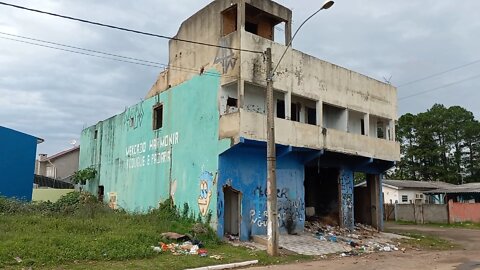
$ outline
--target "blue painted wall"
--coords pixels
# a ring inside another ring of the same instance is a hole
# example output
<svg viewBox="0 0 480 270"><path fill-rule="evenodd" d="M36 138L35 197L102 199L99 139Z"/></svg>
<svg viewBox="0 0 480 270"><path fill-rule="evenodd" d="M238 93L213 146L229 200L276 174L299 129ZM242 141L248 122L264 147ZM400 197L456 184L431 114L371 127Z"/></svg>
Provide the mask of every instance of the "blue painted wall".
<svg viewBox="0 0 480 270"><path fill-rule="evenodd" d="M266 206L266 150L264 146L260 145L250 145L241 143L229 149L220 155L219 160L219 174L217 210L218 225L217 232L219 236L223 236L224 232L224 199L223 186L229 186L241 192L241 217L240 240L247 240L253 235L265 235L267 223ZM299 231L303 230L305 218L304 191L304 166L298 153L292 152L281 157L277 158L277 193L280 233L286 233L286 217L290 214L293 219L295 231Z"/></svg>
<svg viewBox="0 0 480 270"><path fill-rule="evenodd" d="M34 176L37 139L36 137L20 132L4 127L0 126L0 171L2 172L0 175L0 196L13 197L24 200L30 201L32 198L32 193Z"/></svg>

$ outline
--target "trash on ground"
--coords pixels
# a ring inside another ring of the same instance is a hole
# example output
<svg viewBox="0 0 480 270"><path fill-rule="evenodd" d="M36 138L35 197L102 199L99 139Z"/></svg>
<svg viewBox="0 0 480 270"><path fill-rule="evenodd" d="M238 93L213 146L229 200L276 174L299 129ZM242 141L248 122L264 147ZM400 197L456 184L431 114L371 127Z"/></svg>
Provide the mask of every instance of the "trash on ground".
<svg viewBox="0 0 480 270"><path fill-rule="evenodd" d="M305 231L312 233L314 237L322 241L337 242L343 244L347 252L340 253L340 257L355 256L366 253L379 252L386 252L399 251L398 247L386 241L378 241L378 231L374 228L370 226L361 224L356 224L353 231L346 228L342 228L338 226L331 226L318 221L305 221ZM404 247L401 251L405 252Z"/></svg>
<svg viewBox="0 0 480 270"><path fill-rule="evenodd" d="M190 237L186 235L180 234L173 232L165 232L167 233L163 233L160 235L170 240L185 241L190 240Z"/></svg>

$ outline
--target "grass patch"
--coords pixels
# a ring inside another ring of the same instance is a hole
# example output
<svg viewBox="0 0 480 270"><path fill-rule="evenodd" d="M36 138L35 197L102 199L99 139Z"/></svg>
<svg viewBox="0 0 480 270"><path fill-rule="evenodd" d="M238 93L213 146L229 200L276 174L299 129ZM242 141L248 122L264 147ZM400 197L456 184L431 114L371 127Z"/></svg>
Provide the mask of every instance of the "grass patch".
<svg viewBox="0 0 480 270"><path fill-rule="evenodd" d="M204 218L193 215L186 205L181 210L171 206L169 200L159 208L146 214L132 214L121 211L115 211L87 196L77 193L68 196L57 203L26 203L0 198L0 269L14 269L31 266L35 269L154 269L158 268L177 269L258 259L263 264L282 263L309 259L309 256L285 256L273 258L268 257L266 253L233 246L220 242L214 231L204 224L209 224L209 217ZM160 235L167 230L188 235L202 242L210 255L222 255L222 260L192 255L173 256L170 252L156 253L150 247L161 241L169 242ZM17 262L16 257L21 258L21 262Z"/></svg>
<svg viewBox="0 0 480 270"><path fill-rule="evenodd" d="M425 250L448 250L453 249L459 247L456 245L449 241L435 236L422 234L415 232L403 232L399 234L409 237L409 239L400 239L400 242L412 248L420 249Z"/></svg>
<svg viewBox="0 0 480 270"><path fill-rule="evenodd" d="M409 221L396 221L395 224L402 225L420 225L436 227L445 228L456 228L475 229L479 229L480 231L480 223L466 222L461 222L449 224L441 223L434 223L416 224L415 222Z"/></svg>

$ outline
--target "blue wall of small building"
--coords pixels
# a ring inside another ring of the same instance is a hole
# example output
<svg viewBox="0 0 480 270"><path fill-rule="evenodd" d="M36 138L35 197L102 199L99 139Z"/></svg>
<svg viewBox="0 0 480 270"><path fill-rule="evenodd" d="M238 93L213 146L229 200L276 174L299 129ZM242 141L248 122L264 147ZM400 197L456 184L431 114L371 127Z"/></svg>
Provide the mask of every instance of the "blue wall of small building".
<svg viewBox="0 0 480 270"><path fill-rule="evenodd" d="M253 235L265 235L267 230L266 197L266 150L265 146L259 146L244 144L241 143L229 149L220 155L219 160L219 173L217 209L217 216L218 220L217 233L221 238L224 233L224 197L223 188L227 186L241 192L241 216L240 239L247 240ZM294 230L299 231L303 230L305 218L304 189L304 167L303 162L298 153L292 152L277 158L277 199L280 233L286 233L286 224L287 216L293 218Z"/></svg>
<svg viewBox="0 0 480 270"><path fill-rule="evenodd" d="M12 197L24 200L31 200L32 194L34 175L37 138L11 129L0 126L0 196Z"/></svg>

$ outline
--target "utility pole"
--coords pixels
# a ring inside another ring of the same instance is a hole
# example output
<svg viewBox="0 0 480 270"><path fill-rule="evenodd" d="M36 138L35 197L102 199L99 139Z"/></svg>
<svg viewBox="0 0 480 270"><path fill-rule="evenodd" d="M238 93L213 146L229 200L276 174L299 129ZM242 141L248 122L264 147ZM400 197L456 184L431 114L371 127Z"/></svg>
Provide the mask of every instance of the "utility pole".
<svg viewBox="0 0 480 270"><path fill-rule="evenodd" d="M272 80L273 76L272 71L272 55L271 48L267 48L266 53L266 72L267 88L266 92L267 108L267 211L268 215L267 228L267 253L272 256L278 256L278 222L277 195L276 172L276 160L275 137L274 114L273 82Z"/></svg>
<svg viewBox="0 0 480 270"><path fill-rule="evenodd" d="M294 38L305 23L322 10L329 9L334 3L334 1L326 0L320 8L306 19L302 23L296 31L288 43L283 53L273 69L271 48L267 48L265 53L267 62L266 65L266 78L267 88L266 92L267 110L267 213L268 217L267 226L267 253L271 256L278 256L278 240L279 236L278 227L277 189L276 178L276 160L275 137L274 114L273 81L274 74L291 45Z"/></svg>

